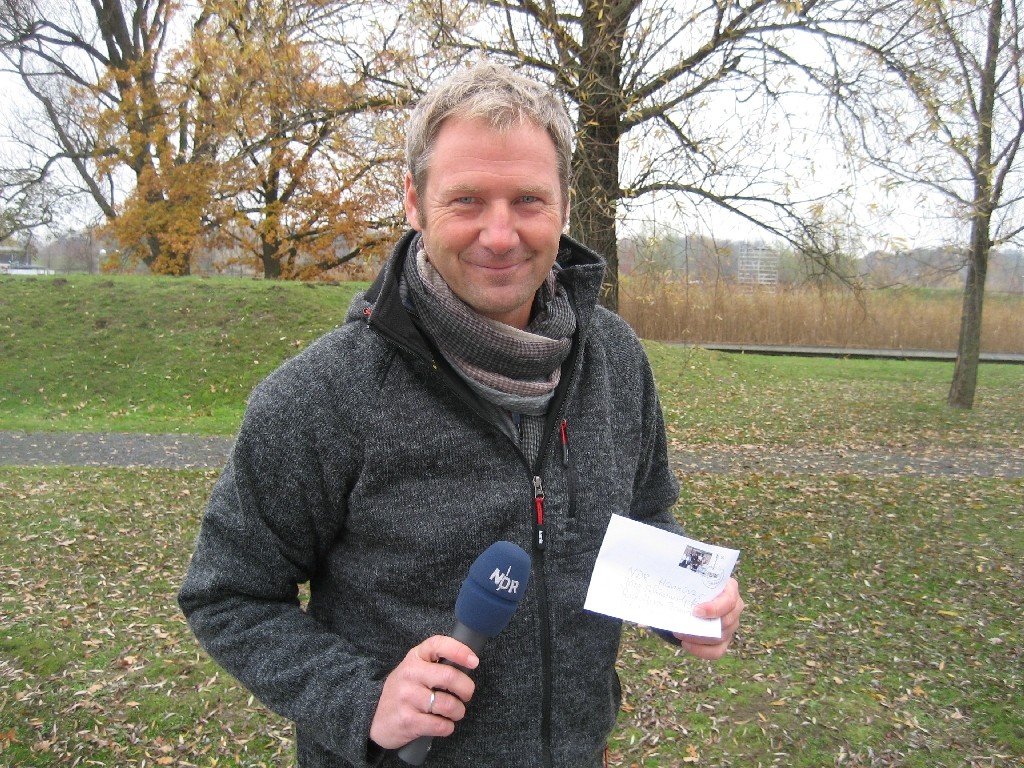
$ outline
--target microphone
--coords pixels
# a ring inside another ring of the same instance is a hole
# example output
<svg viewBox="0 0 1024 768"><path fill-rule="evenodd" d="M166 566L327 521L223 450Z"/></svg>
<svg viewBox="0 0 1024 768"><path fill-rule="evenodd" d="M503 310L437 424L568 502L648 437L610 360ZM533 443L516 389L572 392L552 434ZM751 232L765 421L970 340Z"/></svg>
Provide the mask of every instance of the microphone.
<svg viewBox="0 0 1024 768"><path fill-rule="evenodd" d="M450 636L470 647L474 653L479 654L487 640L501 632L508 624L525 592L530 573L531 559L527 552L515 544L498 540L477 557L460 589L455 605L456 623ZM406 763L416 766L422 765L432 744L432 736L421 736L400 749L398 755ZM440 663L448 664L468 673L467 669L443 659Z"/></svg>

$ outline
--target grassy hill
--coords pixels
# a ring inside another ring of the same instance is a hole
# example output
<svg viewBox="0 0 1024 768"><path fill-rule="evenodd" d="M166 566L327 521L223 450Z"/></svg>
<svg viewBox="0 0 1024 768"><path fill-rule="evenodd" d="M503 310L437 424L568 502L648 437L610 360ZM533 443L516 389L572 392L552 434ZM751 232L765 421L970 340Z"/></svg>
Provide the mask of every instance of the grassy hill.
<svg viewBox="0 0 1024 768"><path fill-rule="evenodd" d="M258 380L325 331L342 323L352 295L365 284L334 285L221 278L156 279L144 277L74 275L60 278L0 278L0 427L9 429L114 430L231 434L237 427L246 396Z"/></svg>
<svg viewBox="0 0 1024 768"><path fill-rule="evenodd" d="M157 433L234 434L250 391L265 375L323 333L343 322L352 295L366 284L327 285L228 278L156 279L149 277L71 275L67 277L0 277L0 429L59 431L132 431ZM714 353L650 341L647 345L673 440L688 445L776 444L905 445L923 441L947 445L1019 446L1024 427L1024 366L982 365L976 407L967 413L944 406L953 365L930 362L780 358Z"/></svg>

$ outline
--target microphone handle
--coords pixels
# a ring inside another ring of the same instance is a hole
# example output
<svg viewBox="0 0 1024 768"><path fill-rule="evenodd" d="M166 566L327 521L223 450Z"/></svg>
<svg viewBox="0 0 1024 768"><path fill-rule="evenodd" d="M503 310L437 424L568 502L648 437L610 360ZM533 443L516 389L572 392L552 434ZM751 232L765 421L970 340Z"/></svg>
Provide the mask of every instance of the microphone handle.
<svg viewBox="0 0 1024 768"><path fill-rule="evenodd" d="M417 738L404 746L398 752L398 756L409 765L418 766L423 764L432 745L433 737L426 735ZM479 654L489 637L461 623L457 622L450 636L470 647L475 654ZM455 667L465 673L470 674L469 670L446 659L440 659L439 663Z"/></svg>

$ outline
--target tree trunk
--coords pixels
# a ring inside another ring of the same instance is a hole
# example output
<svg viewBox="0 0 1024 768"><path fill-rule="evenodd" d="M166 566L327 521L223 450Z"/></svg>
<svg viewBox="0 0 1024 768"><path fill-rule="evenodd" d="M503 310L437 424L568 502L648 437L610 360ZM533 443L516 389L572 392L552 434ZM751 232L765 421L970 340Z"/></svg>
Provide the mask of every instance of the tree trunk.
<svg viewBox="0 0 1024 768"><path fill-rule="evenodd" d="M982 313L989 251L988 236L989 217L978 217L972 225L972 240L963 299L960 330L956 362L947 401L949 406L971 410L974 401L981 347Z"/></svg>
<svg viewBox="0 0 1024 768"><path fill-rule="evenodd" d="M623 37L630 12L629 3L612 4L607 0L590 0L585 6L581 21L583 57L580 62L578 88L575 98L579 106L576 148L573 159L575 193L570 216L570 234L603 256L608 261L601 303L613 311L618 311L618 268L616 222L616 203L620 194L619 161L620 116L623 110L620 80Z"/></svg>
<svg viewBox="0 0 1024 768"><path fill-rule="evenodd" d="M281 279L282 271L280 255L280 244L263 239L261 245L261 262L263 267L264 279L271 280Z"/></svg>
<svg viewBox="0 0 1024 768"><path fill-rule="evenodd" d="M282 246L280 234L280 181L281 177L276 153L272 152L267 173L261 184L263 208L263 220L257 229L260 240L260 255L264 273L264 279L280 279L283 273L282 256Z"/></svg>
<svg viewBox="0 0 1024 768"><path fill-rule="evenodd" d="M191 272L191 255L187 253L174 252L164 246L156 235L148 234L143 237L144 245L140 259L153 275L182 276L189 276Z"/></svg>
<svg viewBox="0 0 1024 768"><path fill-rule="evenodd" d="M1002 0L992 0L989 12L985 60L981 74L976 153L974 160L974 203L971 221L971 240L967 278L965 286L956 364L947 400L949 406L968 409L973 407L980 354L983 304L989 254L991 246L990 229L995 202L993 198L993 168L992 159L993 121L995 113L996 76L1002 21Z"/></svg>
<svg viewBox="0 0 1024 768"><path fill-rule="evenodd" d="M618 170L619 154L617 138L605 123L580 126L578 141L590 145L585 158L581 160L579 149L575 154L575 195L570 217L570 234L605 258L607 265L601 297L601 304L614 311L618 310L618 270L616 220L616 205L618 194Z"/></svg>

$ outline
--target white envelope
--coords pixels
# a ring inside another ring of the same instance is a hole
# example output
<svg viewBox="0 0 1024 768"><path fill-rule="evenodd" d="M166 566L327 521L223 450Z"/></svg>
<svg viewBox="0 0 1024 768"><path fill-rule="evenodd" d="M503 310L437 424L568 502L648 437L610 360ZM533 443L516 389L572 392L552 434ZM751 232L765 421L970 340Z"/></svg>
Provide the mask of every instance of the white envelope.
<svg viewBox="0 0 1024 768"><path fill-rule="evenodd" d="M718 596L732 572L740 551L703 543L616 515L609 523L591 579L584 607L588 610L650 627L710 638L721 638L721 619L697 619L692 614L694 606Z"/></svg>

